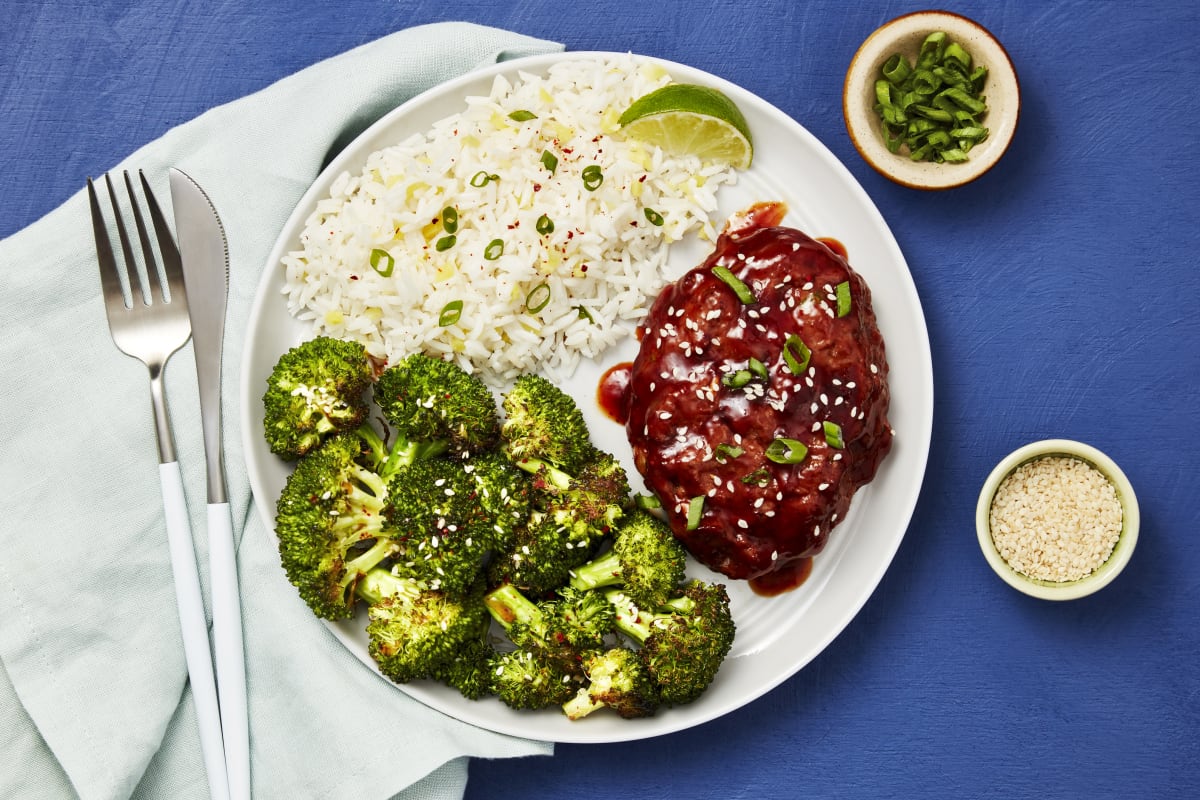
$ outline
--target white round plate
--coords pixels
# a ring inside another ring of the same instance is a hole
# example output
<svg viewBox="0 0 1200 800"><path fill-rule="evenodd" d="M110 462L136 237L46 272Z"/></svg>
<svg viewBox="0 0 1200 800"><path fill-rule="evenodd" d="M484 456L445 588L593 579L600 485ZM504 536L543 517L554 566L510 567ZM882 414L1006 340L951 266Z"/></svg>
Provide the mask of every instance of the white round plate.
<svg viewBox="0 0 1200 800"><path fill-rule="evenodd" d="M694 564L690 574L728 584L738 629L732 652L707 694L690 705L660 710L656 716L631 722L601 711L574 723L555 710L518 713L494 699L469 701L447 687L421 681L397 688L451 716L486 729L527 738L565 742L594 743L639 739L687 729L735 710L779 685L811 661L844 629L868 599L891 562L909 523L924 476L932 427L933 389L931 356L924 316L907 264L889 228L866 193L834 155L803 127L772 105L723 79L684 65L656 59L677 82L710 85L727 94L743 111L755 139L754 165L719 193L718 228L729 215L759 201L785 201L789 210L785 223L816 237L832 237L845 245L850 263L868 280L891 369L891 421L896 434L893 447L873 482L859 491L846 518L835 530L807 580L796 590L773 598L758 597L745 582L729 581ZM433 123L462 109L468 96L487 94L497 73L515 79L518 71L538 73L560 60L594 58L614 54L580 52L513 60L483 69L435 88L395 109L359 136L319 175L283 228L258 288L244 345L241 393L241 423L253 495L269 530L273 530L274 507L291 467L270 453L262 435L261 394L274 363L283 352L312 335L307 327L290 316L282 293L281 256L294 248L311 210L341 172L358 172L369 153L429 128ZM632 339L608 352L601 362L583 364L565 387L583 406L595 443L622 458L636 491L643 491L623 428L602 415L595 399L599 380L608 366L633 359L637 345ZM331 631L371 669L362 614L358 619L328 624ZM682 274L705 258L711 246L687 240L671 246L672 277Z"/></svg>

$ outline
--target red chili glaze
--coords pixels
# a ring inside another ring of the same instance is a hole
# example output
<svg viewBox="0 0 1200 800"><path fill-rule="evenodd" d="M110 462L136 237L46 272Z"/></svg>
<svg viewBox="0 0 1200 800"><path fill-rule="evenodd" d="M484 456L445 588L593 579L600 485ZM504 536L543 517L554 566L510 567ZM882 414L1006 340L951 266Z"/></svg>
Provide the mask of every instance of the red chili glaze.
<svg viewBox="0 0 1200 800"><path fill-rule="evenodd" d="M648 488L659 497L676 536L700 562L734 579L751 579L789 568L823 550L832 528L846 516L854 492L872 479L891 445L886 358L866 282L832 249L799 231L779 226L784 210L780 204L762 204L734 218L718 240L712 256L659 294L643 326L640 348L630 372L628 432L635 463ZM776 438L794 439L807 446L807 455L796 465L782 465L767 458L766 450ZM784 355L784 342L794 333L811 351L808 367L796 376ZM752 357L767 367L767 377L734 389L721 379L750 366ZM726 267L752 290L755 302L743 304L728 285L711 272L718 264ZM836 286L848 281L852 306L844 317L837 317ZM687 530L688 506L698 495L705 498L699 525ZM844 448L826 441L824 422L840 425ZM727 448L740 448L735 458Z"/></svg>
<svg viewBox="0 0 1200 800"><path fill-rule="evenodd" d="M797 588L805 582L811 573L813 565L812 556L791 560L782 568L765 573L750 580L750 587L756 594L766 597L776 596Z"/></svg>
<svg viewBox="0 0 1200 800"><path fill-rule="evenodd" d="M834 254L844 259L848 259L848 254L844 245L837 239L830 237L817 237L816 241L826 245Z"/></svg>
<svg viewBox="0 0 1200 800"><path fill-rule="evenodd" d="M597 390L597 402L601 410L606 416L620 424L625 424L628 418L629 410L629 401L628 388L632 366L632 362L623 362L608 369L602 377Z"/></svg>

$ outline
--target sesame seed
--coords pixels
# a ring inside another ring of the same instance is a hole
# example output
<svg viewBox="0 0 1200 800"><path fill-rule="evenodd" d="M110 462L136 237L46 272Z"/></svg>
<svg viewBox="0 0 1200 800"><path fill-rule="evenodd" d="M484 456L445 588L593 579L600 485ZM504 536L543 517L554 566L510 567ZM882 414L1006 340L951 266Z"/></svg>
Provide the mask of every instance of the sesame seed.
<svg viewBox="0 0 1200 800"><path fill-rule="evenodd" d="M1063 456L1047 456L1021 465L1001 483L991 503L989 522L992 539L1004 560L1017 571L1037 579L1058 582L1077 580L1093 572L1108 559L1119 539L1123 524L1123 510L1113 485L1098 469L1080 459Z"/></svg>

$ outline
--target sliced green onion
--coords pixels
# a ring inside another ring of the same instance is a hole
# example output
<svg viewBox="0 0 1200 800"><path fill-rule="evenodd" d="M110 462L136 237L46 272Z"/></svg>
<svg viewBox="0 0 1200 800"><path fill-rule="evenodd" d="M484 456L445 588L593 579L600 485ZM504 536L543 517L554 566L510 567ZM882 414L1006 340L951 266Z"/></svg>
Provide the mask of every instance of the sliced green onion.
<svg viewBox="0 0 1200 800"><path fill-rule="evenodd" d="M634 502L637 507L644 510L649 510L661 508L661 502L657 496L650 494L639 494L634 496Z"/></svg>
<svg viewBox="0 0 1200 800"><path fill-rule="evenodd" d="M604 177L602 170L598 165L593 164L584 168L581 175L585 189L589 191L594 191L603 183Z"/></svg>
<svg viewBox="0 0 1200 800"><path fill-rule="evenodd" d="M968 52L956 42L950 42L945 49L943 56L943 63L948 65L953 65L964 73L971 68L972 58Z"/></svg>
<svg viewBox="0 0 1200 800"><path fill-rule="evenodd" d="M541 163L551 174L555 173L558 163L557 157L548 150L544 150L540 158Z"/></svg>
<svg viewBox="0 0 1200 800"><path fill-rule="evenodd" d="M435 242L435 247L437 251L442 252L451 248L456 244L456 236L452 234L441 237Z"/></svg>
<svg viewBox="0 0 1200 800"><path fill-rule="evenodd" d="M986 103L976 98L969 94L964 90L952 87L943 92L942 96L951 101L961 108L975 114L983 114L987 109Z"/></svg>
<svg viewBox="0 0 1200 800"><path fill-rule="evenodd" d="M838 449L843 449L845 445L841 427L834 422L825 421L823 424L823 430L826 441L831 447Z"/></svg>
<svg viewBox="0 0 1200 800"><path fill-rule="evenodd" d="M761 488L769 485L771 480L771 474L769 470L764 467L762 467L744 476L740 479L743 484L757 486Z"/></svg>
<svg viewBox="0 0 1200 800"><path fill-rule="evenodd" d="M512 112L508 115L510 119L518 122L522 122L537 118L537 115L528 110L523 109L519 109Z"/></svg>
<svg viewBox="0 0 1200 800"><path fill-rule="evenodd" d="M722 265L717 265L711 269L712 274L726 284L733 290L740 301L744 304L751 304L757 300L747 285L739 279L726 267Z"/></svg>
<svg viewBox="0 0 1200 800"><path fill-rule="evenodd" d="M438 325L442 327L447 327L456 323L460 320L463 309L463 300L454 300L447 303L440 312Z"/></svg>
<svg viewBox="0 0 1200 800"><path fill-rule="evenodd" d="M551 298L551 290L547 283L543 282L531 289L526 298L526 311L533 313L537 313L546 307Z"/></svg>
<svg viewBox="0 0 1200 800"><path fill-rule="evenodd" d="M491 174L484 170L480 170L472 176L468 183L473 187L481 188L491 181L499 181L499 176L495 174Z"/></svg>
<svg viewBox="0 0 1200 800"><path fill-rule="evenodd" d="M896 85L902 84L908 77L911 73L911 68L907 60L901 55L897 53L891 56L884 64L881 71L884 76L889 83Z"/></svg>
<svg viewBox="0 0 1200 800"><path fill-rule="evenodd" d="M744 453L744 449L738 446L725 443L720 443L714 449L714 456L717 461L724 464L726 461L740 457Z"/></svg>
<svg viewBox="0 0 1200 800"><path fill-rule="evenodd" d="M812 352L796 334L789 334L785 340L783 351L784 360L791 372L796 375L801 375L807 369Z"/></svg>
<svg viewBox="0 0 1200 800"><path fill-rule="evenodd" d="M731 373L727 373L722 379L722 384L731 388L740 388L749 384L753 379L753 375L748 369L744 369Z"/></svg>
<svg viewBox="0 0 1200 800"><path fill-rule="evenodd" d="M807 446L797 440L783 437L774 439L764 452L765 457L774 462L781 464L797 464L803 461L807 454Z"/></svg>
<svg viewBox="0 0 1200 800"><path fill-rule="evenodd" d="M914 161L930 161L950 163L965 161L972 146L986 138L987 130L977 119L987 112L986 102L981 93L987 73L986 66L973 67L970 53L959 44L950 40L945 32L939 31L927 35L914 65L901 54L893 54L882 65L875 86L875 111L880 117L884 142L890 152L907 156ZM952 130L970 130L970 135L956 136Z"/></svg>
<svg viewBox="0 0 1200 800"><path fill-rule="evenodd" d="M686 530L696 530L699 526L702 517L705 499L703 495L692 497L688 505L686 524Z"/></svg>
<svg viewBox="0 0 1200 800"><path fill-rule="evenodd" d="M661 226L664 224L664 218L660 213L651 208L648 207L644 209L644 214L646 218L652 225Z"/></svg>
<svg viewBox="0 0 1200 800"><path fill-rule="evenodd" d="M851 307L851 299L850 286L848 281L844 281L836 285L835 290L836 299L837 317L844 317L850 313Z"/></svg>
<svg viewBox="0 0 1200 800"><path fill-rule="evenodd" d="M769 373L767 368L764 363L755 358L751 357L748 362L748 369L754 376L762 380L766 380L769 379Z"/></svg>
<svg viewBox="0 0 1200 800"><path fill-rule="evenodd" d="M370 252L369 259L370 266L379 274L383 277L390 277L394 269L395 261L393 257L388 251L381 249L374 249Z"/></svg>
<svg viewBox="0 0 1200 800"><path fill-rule="evenodd" d="M485 260L493 261L498 259L504 253L504 243L502 239L497 238L490 241L483 253Z"/></svg>
<svg viewBox="0 0 1200 800"><path fill-rule="evenodd" d="M538 233L542 235L547 235L553 232L555 227L553 222L547 215L543 214L537 220L535 224L535 228Z"/></svg>
<svg viewBox="0 0 1200 800"><path fill-rule="evenodd" d="M923 42L919 50L918 61L918 66L931 66L942 61L947 42L947 34L943 31L936 31L929 34Z"/></svg>
<svg viewBox="0 0 1200 800"><path fill-rule="evenodd" d="M458 213L455 207L448 206L441 211L441 218L443 229L449 234L455 234L458 227Z"/></svg>

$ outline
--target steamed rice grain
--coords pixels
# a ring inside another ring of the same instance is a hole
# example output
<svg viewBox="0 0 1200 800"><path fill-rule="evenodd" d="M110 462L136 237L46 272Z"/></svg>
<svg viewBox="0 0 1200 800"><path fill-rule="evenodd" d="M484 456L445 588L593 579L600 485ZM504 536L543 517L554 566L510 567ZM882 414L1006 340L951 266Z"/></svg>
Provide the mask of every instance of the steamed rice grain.
<svg viewBox="0 0 1200 800"><path fill-rule="evenodd" d="M285 292L291 313L312 323L314 333L356 339L375 357L393 362L415 351L449 357L497 385L531 370L567 377L582 358L593 358L627 335L664 284L669 245L688 234L716 239L710 215L717 208L715 192L737 176L730 168L704 165L694 158L668 157L656 148L619 138L616 118L634 99L671 81L661 67L631 56L559 62L542 75L521 73L514 83L497 76L488 96L467 98L463 112L437 122L431 130L371 154L359 174L341 174L305 224L300 249L284 256ZM586 186L582 173L593 166L603 175L599 187ZM457 211L456 230L441 223L444 208ZM370 266L373 250L381 267L392 262L389 276ZM663 216L661 227L648 221L646 208ZM541 218L552 221L552 232L538 233ZM461 302L458 319L442 312ZM453 235L453 244L439 250L438 241Z"/></svg>

